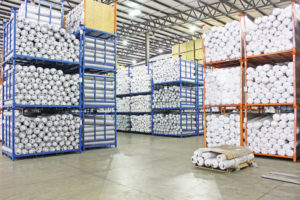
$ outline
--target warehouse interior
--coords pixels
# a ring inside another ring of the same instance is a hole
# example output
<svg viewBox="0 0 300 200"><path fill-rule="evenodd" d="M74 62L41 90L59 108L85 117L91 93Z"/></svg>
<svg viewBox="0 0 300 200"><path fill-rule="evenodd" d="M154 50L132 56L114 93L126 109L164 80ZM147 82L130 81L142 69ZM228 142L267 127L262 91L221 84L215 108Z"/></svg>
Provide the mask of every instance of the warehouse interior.
<svg viewBox="0 0 300 200"><path fill-rule="evenodd" d="M0 0L1 114L0 199L73 199L131 199L247 199L251 200L284 199L300 199L300 176L299 97L298 93L300 58L299 50L300 0L73 0Z"/></svg>

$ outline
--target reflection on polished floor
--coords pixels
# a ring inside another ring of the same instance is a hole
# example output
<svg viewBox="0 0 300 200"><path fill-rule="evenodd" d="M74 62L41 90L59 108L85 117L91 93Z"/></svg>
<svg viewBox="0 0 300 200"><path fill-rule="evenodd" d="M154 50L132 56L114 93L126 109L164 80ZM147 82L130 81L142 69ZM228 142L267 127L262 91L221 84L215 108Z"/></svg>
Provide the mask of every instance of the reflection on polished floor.
<svg viewBox="0 0 300 200"><path fill-rule="evenodd" d="M13 162L5 156L0 157L0 199L7 200L63 200L93 200L97 199L104 200L145 200L149 199L184 200L194 200L226 199L230 200L261 199L278 199L285 200L300 199L300 186L271 180L262 179L259 175L272 171L278 171L296 174L300 175L300 165L289 160L262 158L257 158L258 168L248 168L232 174L211 172L194 168L190 160L191 155L195 149L202 146L203 137L177 138L164 137L122 133L118 133L118 148L108 148L91 150L81 153L68 154L17 160Z"/></svg>

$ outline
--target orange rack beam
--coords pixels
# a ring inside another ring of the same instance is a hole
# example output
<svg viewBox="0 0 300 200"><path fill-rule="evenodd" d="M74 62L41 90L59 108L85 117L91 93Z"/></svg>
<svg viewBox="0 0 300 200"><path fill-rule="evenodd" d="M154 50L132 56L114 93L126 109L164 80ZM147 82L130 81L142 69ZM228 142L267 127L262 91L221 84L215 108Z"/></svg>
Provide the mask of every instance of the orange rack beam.
<svg viewBox="0 0 300 200"><path fill-rule="evenodd" d="M264 104L247 104L247 106L291 106L295 104L293 103L268 103Z"/></svg>
<svg viewBox="0 0 300 200"><path fill-rule="evenodd" d="M237 58L235 59L225 60L214 62L210 62L206 63L207 66L211 66L215 68L226 68L230 67L239 66L240 64L240 62L241 58Z"/></svg>
<svg viewBox="0 0 300 200"><path fill-rule="evenodd" d="M228 104L224 105L205 105L205 107L238 107L242 105L240 104Z"/></svg>
<svg viewBox="0 0 300 200"><path fill-rule="evenodd" d="M271 64L275 63L292 61L293 59L293 54L294 50L292 49L290 50L282 51L273 53L256 55L252 56L247 56L246 59L249 62L247 63L256 64Z"/></svg>
<svg viewBox="0 0 300 200"><path fill-rule="evenodd" d="M275 155L265 154L253 152L254 155L265 156L272 157L276 157L289 159L293 159L295 157L291 156L287 156Z"/></svg>

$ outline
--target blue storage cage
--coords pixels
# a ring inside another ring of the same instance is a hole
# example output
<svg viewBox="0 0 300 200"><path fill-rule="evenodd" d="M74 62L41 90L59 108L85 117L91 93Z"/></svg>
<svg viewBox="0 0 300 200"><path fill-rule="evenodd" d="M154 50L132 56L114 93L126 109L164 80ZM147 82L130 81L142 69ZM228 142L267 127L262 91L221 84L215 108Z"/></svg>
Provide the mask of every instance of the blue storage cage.
<svg viewBox="0 0 300 200"><path fill-rule="evenodd" d="M203 71L203 65L197 62L197 69L198 73L197 80L197 111L198 117L197 115L198 123L198 131L199 135L203 135L204 134L204 130L203 107L203 103L204 99L203 94L204 76Z"/></svg>
<svg viewBox="0 0 300 200"><path fill-rule="evenodd" d="M119 98L126 97L130 97L144 95L152 95L152 91L148 91L150 92L142 92L134 93L130 92L129 94L125 94L117 95L117 97L121 97ZM151 115L152 112L117 112L117 114L124 115L148 115L146 114ZM151 134L151 133L132 131L127 131L119 130L122 132L134 133L141 134ZM126 68L128 68L128 77L130 77L131 76L131 72L134 68L134 66L130 65ZM151 74L152 73L152 69L150 64L148 64L147 69L147 74Z"/></svg>
<svg viewBox="0 0 300 200"><path fill-rule="evenodd" d="M87 109L84 111L83 118L83 138L82 140L83 150L91 148L107 147L112 146L117 146L116 127L116 117L115 113L107 112L108 113L103 112L99 113L94 111L95 110Z"/></svg>
<svg viewBox="0 0 300 200"><path fill-rule="evenodd" d="M26 63L30 62L31 63L47 65L52 64L60 65L62 69L65 66L69 66L67 67L72 69L71 70L75 68L79 65L79 62L74 62L63 60L51 59L49 58L35 57L27 55L22 55L17 53L16 44L16 40L17 18L17 10L19 9L12 8L11 11L11 17L9 21L7 22L3 22L3 63L7 63L8 62L12 63L12 60L16 60L19 63ZM62 10L63 8L63 0L61 4L57 4L52 2L41 0L39 2L39 8L40 6L40 2L44 2L48 4L52 10L53 5L60 6ZM51 16L50 18L50 23L51 21ZM27 0L26 3L25 5L27 5Z"/></svg>
<svg viewBox="0 0 300 200"><path fill-rule="evenodd" d="M40 21L41 15L41 3L44 3L49 6L49 24L52 24L52 17L53 7L59 7L61 11L61 18L60 20L61 24L61 28L63 25L63 18L64 12L63 14L64 6L64 0L60 0L60 4L58 3L53 2L45 0L39 0L38 5L38 21ZM29 17L28 16L28 0L25 0L25 18ZM45 14L44 12L43 14Z"/></svg>
<svg viewBox="0 0 300 200"><path fill-rule="evenodd" d="M183 60L180 55L179 62L179 79L177 80L159 83L152 83L152 92L151 90L152 98L152 135L169 136L183 137L190 136L195 136L199 135L199 120L198 91L198 85L203 85L203 81L201 84L198 78L199 74L198 67L198 60L193 61ZM181 99L179 107L173 107L153 108L153 95L154 91L164 86L172 86L176 85L180 87L180 99ZM180 115L180 133L173 133L169 134L165 133L158 133L154 131L154 121L153 123L154 115L158 113L162 113L167 114L172 113L176 113ZM153 66L153 62L149 65ZM200 73L202 77L204 73ZM193 76L193 71L195 72ZM191 94L195 94L194 96Z"/></svg>
<svg viewBox="0 0 300 200"><path fill-rule="evenodd" d="M81 126L78 134L79 136L79 141L78 148L69 150L50 151L46 152L35 153L17 154L16 152L15 133L15 120L16 116L15 114L17 111L24 112L24 109L29 109L31 108L15 109L8 109L6 108L2 110L2 155L5 155L9 157L13 160L17 158L28 157L40 156L44 155L57 154L72 152L81 152L81 131L82 127ZM59 114L57 113L63 114L65 113L72 114L79 117L81 116L81 112L77 110L68 110L60 109L55 111L55 114Z"/></svg>
<svg viewBox="0 0 300 200"><path fill-rule="evenodd" d="M116 96L118 97L134 96L145 95L151 95L152 91L151 93L151 89L149 92L142 92L134 93L130 92L129 94L122 94ZM131 65L130 65L126 68L128 68L128 77L131 77L131 72L135 67ZM147 74L151 74L152 72L151 66L150 62L151 63L150 61L148 65L147 68Z"/></svg>
<svg viewBox="0 0 300 200"><path fill-rule="evenodd" d="M15 148L15 113L18 109L22 111L29 109L37 109L41 111L45 110L62 111L66 113L75 112L80 118L81 114L81 96L79 99L79 105L27 105L17 104L15 100L15 79L16 71L15 67L17 64L28 65L37 65L44 68L50 67L62 70L66 73L75 74L81 74L80 62L74 62L29 56L25 55L20 55L16 53L16 37L17 15L17 9L12 8L11 11L11 17L9 21L3 23L3 69L2 78L3 82L2 87L2 136L2 154L6 155L13 160L20 157L27 157L51 154L55 154L78 151L81 152L81 127L79 133L79 148L71 150L66 150L46 152L16 155ZM50 5L50 24L51 22L51 13L53 6L61 6L61 13L63 13L63 0L58 4L44 0L39 0L39 12L41 6L40 1ZM81 86L79 83L79 90L81 94ZM27 0L25 2L25 8L27 8ZM27 9L25 14L27 17ZM38 13L39 17L40 13Z"/></svg>
<svg viewBox="0 0 300 200"><path fill-rule="evenodd" d="M105 32L98 30L88 28L81 24L81 29L74 33L80 40L80 45L82 68L80 76L82 79L82 107L83 111L82 120L83 124L82 145L83 150L90 148L94 148L108 146L117 146L117 140L116 93L116 47L117 35L115 34ZM112 117L114 122L113 125L114 138L111 138L111 123L107 123L106 119ZM97 119L100 120L99 118L103 119L101 131L99 131L99 125L97 128ZM94 119L94 128L93 130L90 123L86 124L86 119ZM112 73L115 75L111 76L107 75L107 73ZM109 133L107 131L109 127Z"/></svg>

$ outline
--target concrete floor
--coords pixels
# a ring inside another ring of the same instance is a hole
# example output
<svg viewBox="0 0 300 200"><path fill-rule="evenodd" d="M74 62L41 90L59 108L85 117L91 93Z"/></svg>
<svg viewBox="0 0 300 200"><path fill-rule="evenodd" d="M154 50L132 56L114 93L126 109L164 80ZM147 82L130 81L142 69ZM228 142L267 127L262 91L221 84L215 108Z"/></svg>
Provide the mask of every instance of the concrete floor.
<svg viewBox="0 0 300 200"><path fill-rule="evenodd" d="M202 145L203 137L192 137L184 139L119 133L118 142L118 148L110 148L91 150L81 153L25 159L18 160L13 162L5 156L0 156L0 200L7 200L59 200L63 199L70 200L92 200L96 199L107 200L149 200L163 199L172 200L194 200L226 199L231 200L238 199L285 200L300 199L300 186L292 184L269 180L260 178L260 175L271 171L278 171L292 173L300 175L300 164L287 160L257 158L258 168L248 168L231 174L211 172L194 168L190 160L193 151Z"/></svg>

